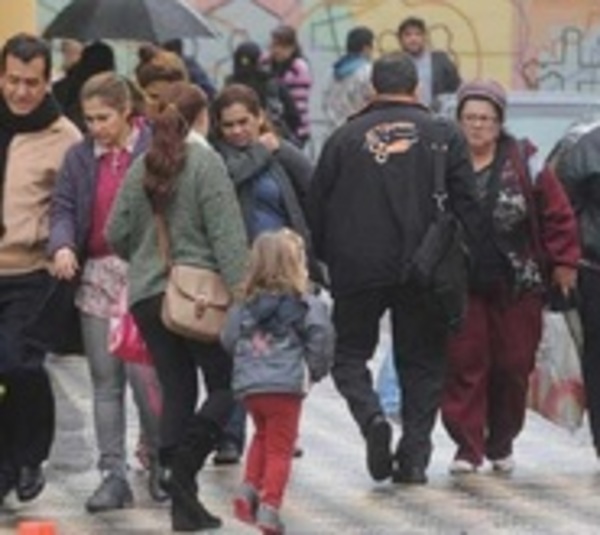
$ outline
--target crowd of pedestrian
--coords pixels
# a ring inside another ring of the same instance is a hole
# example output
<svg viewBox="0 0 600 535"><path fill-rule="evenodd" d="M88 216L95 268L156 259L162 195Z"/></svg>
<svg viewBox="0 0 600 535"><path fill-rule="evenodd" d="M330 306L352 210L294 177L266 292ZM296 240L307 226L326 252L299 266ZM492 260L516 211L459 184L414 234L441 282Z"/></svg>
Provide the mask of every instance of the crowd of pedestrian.
<svg viewBox="0 0 600 535"><path fill-rule="evenodd" d="M157 502L169 501L173 531L213 530L223 523L198 498L197 476L211 455L215 463L236 464L245 459L243 479L231 499L234 516L270 535L285 533L280 511L298 443L302 399L329 373L364 438L367 470L375 481L424 485L433 448L432 433L438 412L457 449L448 471L455 476L476 472L486 459L501 473L514 470L513 445L523 426L529 377L541 335L544 298L553 289L568 297L580 289L585 338L583 368L596 451L600 451L600 391L594 374L600 363L595 296L600 265L597 178L600 174L599 129L588 133L556 167L545 166L532 142L515 138L506 128L507 91L495 80L461 81L456 65L445 52L430 49L425 21L411 16L398 25L398 51L374 60L376 34L364 25L348 31L345 54L335 63L324 101L332 132L314 163L303 150L310 138L311 70L293 26L275 27L266 53L252 40L234 50L232 72L220 89L178 41L141 47L133 81L118 73L108 44L65 42L64 78L51 83L51 52L47 43L33 35L16 34L3 45L0 61L0 503L13 491L22 503L35 499L45 488L44 465L52 445L55 421L53 393L44 363L46 354L63 346L66 333L81 330L82 350L89 366L100 482L84 506L92 514L133 506L134 497L128 481L125 410L127 386L131 386L141 422L137 455L148 470L148 493ZM370 365L378 345L382 317L390 322L392 346L381 369L400 393L401 436L394 446L387 402L378 394ZM111 329L128 314L137 342L149 356L147 363L132 362L112 351ZM434 114L443 93L457 93L456 121ZM208 334L197 323L215 321L222 334ZM327 291L334 300L331 313L322 296ZM246 451L248 419L255 430ZM52 315L52 333L40 327ZM173 298L182 310L167 308Z"/></svg>

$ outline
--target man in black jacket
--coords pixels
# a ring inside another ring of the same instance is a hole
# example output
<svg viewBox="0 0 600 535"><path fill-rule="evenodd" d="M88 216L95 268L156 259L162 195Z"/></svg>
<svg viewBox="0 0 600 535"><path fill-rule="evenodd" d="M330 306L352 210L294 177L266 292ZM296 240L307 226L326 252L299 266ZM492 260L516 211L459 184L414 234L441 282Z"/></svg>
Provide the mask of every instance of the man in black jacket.
<svg viewBox="0 0 600 535"><path fill-rule="evenodd" d="M392 475L395 483L424 483L432 446L430 437L439 405L444 376L447 328L440 320L431 297L407 282L404 274L435 213L433 195L434 175L432 145L437 139L440 126L428 109L419 103L416 94L418 75L412 60L406 54L395 54L379 59L373 66L372 81L377 95L371 105L336 131L325 145L312 182L308 203L316 255L328 265L335 304L333 317L337 332L337 344L333 376L336 386L345 399L366 440L368 469L375 480L383 480ZM403 434L393 459L390 451L391 429L383 414L367 364L374 353L378 340L380 318L388 309L391 313L392 332L403 397L402 410ZM448 149L445 161L445 173L450 209L458 216L474 243L481 243L486 226L474 195L474 180L465 142L458 129L450 123L443 123L443 130Z"/></svg>
<svg viewBox="0 0 600 535"><path fill-rule="evenodd" d="M427 42L428 37L426 25L422 19L415 17L408 17L400 23L397 34L400 47L403 52L409 55L415 64L420 80L419 95L421 102L435 109L438 105L437 98L440 94L456 92L461 84L461 80L456 66L444 51L430 49Z"/></svg>
<svg viewBox="0 0 600 535"><path fill-rule="evenodd" d="M578 221L583 257L578 277L579 303L579 311L581 316L584 340L584 348L582 356L582 371L585 388L585 396L589 414L589 420L594 447L600 459L600 125L596 125L590 130L585 129L577 140L559 156L556 171L570 199Z"/></svg>

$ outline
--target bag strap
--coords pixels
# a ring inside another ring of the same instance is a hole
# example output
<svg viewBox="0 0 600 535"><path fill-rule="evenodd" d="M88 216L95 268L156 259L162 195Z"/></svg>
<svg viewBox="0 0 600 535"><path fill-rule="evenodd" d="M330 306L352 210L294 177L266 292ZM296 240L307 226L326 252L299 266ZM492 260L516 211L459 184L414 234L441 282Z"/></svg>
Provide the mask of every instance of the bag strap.
<svg viewBox="0 0 600 535"><path fill-rule="evenodd" d="M158 245L159 253L168 272L171 270L172 264L171 246L167 224L164 214L157 211L158 210L152 209L157 231Z"/></svg>
<svg viewBox="0 0 600 535"><path fill-rule="evenodd" d="M433 127L433 139L431 143L431 148L433 152L434 174L434 185L433 198L435 203L437 216L446 212L448 195L446 184L446 175L445 171L448 148L448 143L446 137L446 122L441 118L436 118Z"/></svg>

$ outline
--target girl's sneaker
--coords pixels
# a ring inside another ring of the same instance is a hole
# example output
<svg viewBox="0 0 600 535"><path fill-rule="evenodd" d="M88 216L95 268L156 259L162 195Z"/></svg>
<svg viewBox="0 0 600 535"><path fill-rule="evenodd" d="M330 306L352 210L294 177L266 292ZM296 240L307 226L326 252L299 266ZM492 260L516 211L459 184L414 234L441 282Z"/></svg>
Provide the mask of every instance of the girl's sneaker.
<svg viewBox="0 0 600 535"><path fill-rule="evenodd" d="M280 518L278 509L262 502L259 507L256 516L256 524L263 535L284 535L285 531L285 527Z"/></svg>
<svg viewBox="0 0 600 535"><path fill-rule="evenodd" d="M242 522L252 525L256 523L256 517L259 499L258 498L258 493L254 487L244 482L236 492L233 501L234 516Z"/></svg>

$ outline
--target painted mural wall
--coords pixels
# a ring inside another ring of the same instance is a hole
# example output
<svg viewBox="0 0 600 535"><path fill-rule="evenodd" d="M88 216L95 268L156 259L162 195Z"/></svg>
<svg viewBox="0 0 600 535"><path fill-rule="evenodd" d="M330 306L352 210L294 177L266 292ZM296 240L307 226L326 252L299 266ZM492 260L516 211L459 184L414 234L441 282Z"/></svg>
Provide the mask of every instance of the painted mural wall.
<svg viewBox="0 0 600 535"><path fill-rule="evenodd" d="M221 32L219 40L203 40L189 44L190 50L194 52L216 80L221 80L229 72L231 52L240 41L251 39L266 45L271 29L281 23L291 24L298 28L300 38L315 75L315 85L311 105L312 115L318 132L321 118L320 97L328 80L331 63L343 52L345 33L356 24L368 25L376 31L378 53L394 50L397 45L395 34L399 22L408 15L420 16L428 22L433 46L448 51L458 64L464 78L479 76L494 77L515 88L542 88L600 92L600 0L275 0L190 0L207 16ZM41 28L68 0L38 0L38 20ZM120 57L124 70L130 70L135 62L134 49L130 46L122 49Z"/></svg>
<svg viewBox="0 0 600 535"><path fill-rule="evenodd" d="M17 30L31 31L35 31L36 27L35 19L36 5L36 0L0 0L0 12L2 15L0 18L0 42L2 42Z"/></svg>

